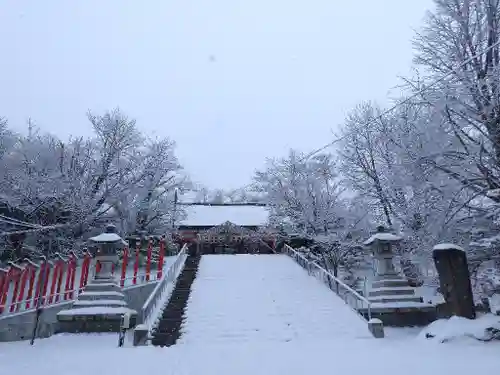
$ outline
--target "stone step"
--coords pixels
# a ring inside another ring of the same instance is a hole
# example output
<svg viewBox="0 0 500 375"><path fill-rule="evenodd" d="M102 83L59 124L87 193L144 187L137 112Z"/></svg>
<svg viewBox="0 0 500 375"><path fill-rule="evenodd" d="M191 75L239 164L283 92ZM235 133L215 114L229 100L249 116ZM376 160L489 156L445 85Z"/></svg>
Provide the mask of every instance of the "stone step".
<svg viewBox="0 0 500 375"><path fill-rule="evenodd" d="M121 292L121 288L118 284L112 283L95 283L94 282L87 284L87 285L84 290L84 291L88 292L107 291Z"/></svg>
<svg viewBox="0 0 500 375"><path fill-rule="evenodd" d="M183 311L181 310L182 311L172 310L174 311L170 311L163 314L162 315L160 319L160 322L163 321L178 320L179 319L179 315L183 316ZM185 319L183 318L180 320L182 321Z"/></svg>
<svg viewBox="0 0 500 375"><path fill-rule="evenodd" d="M95 279L91 281L90 282L90 283L95 284L117 284L117 282L115 278L113 277L114 278L102 279Z"/></svg>
<svg viewBox="0 0 500 375"><path fill-rule="evenodd" d="M163 333L167 332L171 332L180 330L183 322L184 322L184 320L174 319L170 319L168 320L161 320L158 324L158 332L163 332Z"/></svg>
<svg viewBox="0 0 500 375"><path fill-rule="evenodd" d="M409 285L407 280L405 279L394 279L392 280L384 280L374 281L372 284L372 288L378 288L397 287L408 287Z"/></svg>
<svg viewBox="0 0 500 375"><path fill-rule="evenodd" d="M405 302L423 302L423 301L422 297L414 296L393 296L392 298L388 296L381 296L383 297L368 298L368 300L372 303L384 303Z"/></svg>
<svg viewBox="0 0 500 375"><path fill-rule="evenodd" d="M166 314L166 311L178 311L183 312L186 304L184 301L184 303L174 304L168 304L166 308L162 312Z"/></svg>
<svg viewBox="0 0 500 375"><path fill-rule="evenodd" d="M180 333L176 333L178 334L158 334L152 337L151 344L155 346L166 347L173 346L180 337Z"/></svg>
<svg viewBox="0 0 500 375"><path fill-rule="evenodd" d="M123 300L78 300L73 303L72 308L91 307L127 307L127 303Z"/></svg>
<svg viewBox="0 0 500 375"><path fill-rule="evenodd" d="M112 291L94 292L90 292L84 291L78 296L78 300L101 300L99 299L106 300L123 300L125 299L125 295L123 293L119 292Z"/></svg>
<svg viewBox="0 0 500 375"><path fill-rule="evenodd" d="M370 297L383 296L404 295L411 296L415 295L415 291L413 288L409 287L400 288L394 287L396 288L383 288L373 289L368 292L368 296Z"/></svg>
<svg viewBox="0 0 500 375"><path fill-rule="evenodd" d="M187 303L189 299L192 284L196 277L201 256L195 256L189 255L183 270L178 278L170 299L162 313L155 330L153 329L151 343L155 346L170 346L175 344L181 335L181 328L185 321L185 311Z"/></svg>

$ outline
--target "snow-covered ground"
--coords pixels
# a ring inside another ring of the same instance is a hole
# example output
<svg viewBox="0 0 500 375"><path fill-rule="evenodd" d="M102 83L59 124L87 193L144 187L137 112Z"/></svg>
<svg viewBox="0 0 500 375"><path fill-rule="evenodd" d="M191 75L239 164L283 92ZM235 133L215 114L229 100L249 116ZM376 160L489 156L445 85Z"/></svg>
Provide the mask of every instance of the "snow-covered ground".
<svg viewBox="0 0 500 375"><path fill-rule="evenodd" d="M48 339L38 340L33 348L26 342L0 343L0 368L4 374L31 374L46 375L57 374L88 375L95 372L108 375L135 375L143 373L160 373L164 375L276 375L280 374L295 375L325 374L374 375L400 374L417 375L449 372L458 375L478 373L494 374L500 365L499 346L474 342L441 344L421 340L359 339L345 336L341 339L333 337L328 340L309 341L295 340L288 342L253 341L234 343L176 345L167 349L156 347L131 347L128 342L124 348L117 348L118 335L106 334L99 337L92 335L59 335Z"/></svg>
<svg viewBox="0 0 500 375"><path fill-rule="evenodd" d="M117 348L118 336L114 334L96 335L58 335L47 339L37 340L33 348L26 342L0 343L0 373L35 374L41 375L58 374L85 375L96 372L108 375L135 375L139 373L160 373L164 375L256 375L299 375L320 374L379 375L396 374L415 375L451 372L457 375L483 372L489 374L500 367L500 343L483 343L467 337L463 340L454 340L441 344L439 340L427 339L415 329L388 329L386 339L374 339L369 335L365 324L326 287L283 255L251 255L213 256L203 257L190 301L185 335L180 344L169 348L141 347L133 348L128 340L124 348ZM431 324L432 331L439 335L460 335L459 325L467 331L473 323L457 324L457 319ZM500 319L489 315L486 320Z"/></svg>
<svg viewBox="0 0 500 375"><path fill-rule="evenodd" d="M192 291L187 309L187 320L184 326L181 342L186 344L228 342L270 341L275 342L319 340L335 337L339 340L358 337L371 338L365 322L347 306L344 302L314 278L310 276L289 257L282 255L212 255L202 257L198 275L193 284Z"/></svg>

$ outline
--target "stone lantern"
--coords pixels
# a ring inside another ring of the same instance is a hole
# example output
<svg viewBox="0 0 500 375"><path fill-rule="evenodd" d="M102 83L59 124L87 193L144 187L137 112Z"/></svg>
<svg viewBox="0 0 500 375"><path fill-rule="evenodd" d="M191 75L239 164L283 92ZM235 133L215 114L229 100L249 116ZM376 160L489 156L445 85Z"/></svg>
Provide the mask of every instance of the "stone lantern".
<svg viewBox="0 0 500 375"><path fill-rule="evenodd" d="M376 276L372 281L367 297L370 303L371 311L371 317L382 320L384 326L422 326L428 324L435 319L435 306L423 303L422 297L417 295L415 289L411 286L406 278L398 274L393 263L394 247L402 241L402 237L388 232L384 227L378 227L377 232L364 242L364 245L370 247L377 262ZM360 310L365 317L367 316L367 308Z"/></svg>
<svg viewBox="0 0 500 375"><path fill-rule="evenodd" d="M370 246L372 250L374 257L377 261L376 279L381 279L385 278L396 277L397 273L394 267L393 260L393 247L400 242L402 238L386 231L387 230L381 226L377 228L377 232L364 242L364 246Z"/></svg>
<svg viewBox="0 0 500 375"><path fill-rule="evenodd" d="M119 252L126 243L116 232L116 226L109 224L103 233L88 240L97 248L95 258L100 264L100 271L96 272L92 280L88 283L69 309L60 311L57 315L58 325L57 332L68 332L72 333L89 332L120 332L122 318L127 315L132 325L136 325L137 311L129 308L122 289L113 276L112 272L113 266L119 259Z"/></svg>
<svg viewBox="0 0 500 375"><path fill-rule="evenodd" d="M364 245L371 247L374 256L377 261L376 275L371 284L371 288L368 294L368 300L375 304L382 304L386 306L397 304L398 308L405 303L413 306L417 303L421 303L422 299L416 295L415 288L410 286L408 280L404 277L398 274L394 267L393 260L393 247L400 242L403 238L386 231L384 227L378 227L377 232L364 242Z"/></svg>
<svg viewBox="0 0 500 375"><path fill-rule="evenodd" d="M113 280L112 270L113 268L113 264L119 260L119 251L128 244L116 233L116 226L112 224L108 224L106 227L105 232L97 236L90 238L89 241L98 247L95 259L101 265L99 272L95 272L94 279L97 280Z"/></svg>

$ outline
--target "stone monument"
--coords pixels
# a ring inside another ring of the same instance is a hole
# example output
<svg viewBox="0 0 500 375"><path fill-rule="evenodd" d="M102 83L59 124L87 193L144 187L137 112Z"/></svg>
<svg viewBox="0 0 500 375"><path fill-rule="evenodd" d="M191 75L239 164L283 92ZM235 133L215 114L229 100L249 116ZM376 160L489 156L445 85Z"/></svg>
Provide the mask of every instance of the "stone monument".
<svg viewBox="0 0 500 375"><path fill-rule="evenodd" d="M459 246L452 244L437 244L433 250L433 256L436 268L439 275L440 285L440 289L446 302L447 315L455 315L473 319L476 317L467 259L465 251Z"/></svg>
<svg viewBox="0 0 500 375"><path fill-rule="evenodd" d="M377 261L376 274L366 297L369 301L371 305L372 318L379 318L385 325L394 326L405 326L426 325L435 319L435 306L424 303L422 297L417 296L414 287L410 286L409 282L405 277L400 275L395 269L393 262L394 253L393 248L400 243L402 237L389 232L383 227L378 227L377 232L364 242L364 245L370 247L373 255ZM365 308L362 313L366 313Z"/></svg>
<svg viewBox="0 0 500 375"><path fill-rule="evenodd" d="M86 332L119 332L122 317L126 314L131 315L131 325L135 325L137 315L136 311L128 308L124 295L113 273L113 264L119 260L118 251L127 244L116 232L116 226L109 224L105 232L88 240L97 248L95 262L100 264L100 268L95 273L92 279L69 310L64 310L58 313L58 332L69 332L73 333Z"/></svg>

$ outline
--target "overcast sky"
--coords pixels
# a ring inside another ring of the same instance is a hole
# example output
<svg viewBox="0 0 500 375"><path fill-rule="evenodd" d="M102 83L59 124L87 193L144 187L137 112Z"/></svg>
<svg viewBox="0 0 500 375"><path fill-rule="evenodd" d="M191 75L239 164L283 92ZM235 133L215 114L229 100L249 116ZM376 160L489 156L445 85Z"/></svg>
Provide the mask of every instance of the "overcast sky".
<svg viewBox="0 0 500 375"><path fill-rule="evenodd" d="M283 155L291 146L308 152L332 139L332 132L342 121L347 111L362 100L378 100L384 102L390 90L399 83L398 75L408 75L411 66L413 29L418 28L426 10L432 6L431 0L175 0L0 0L0 115L7 117L14 128L23 129L27 117L32 117L41 128L63 137L71 135L89 135L91 130L85 116L87 108L99 112L118 106L137 121L142 131L154 135L168 135L177 142L179 158L194 180L213 188L236 188L249 182L254 169L261 167L266 157Z"/></svg>

